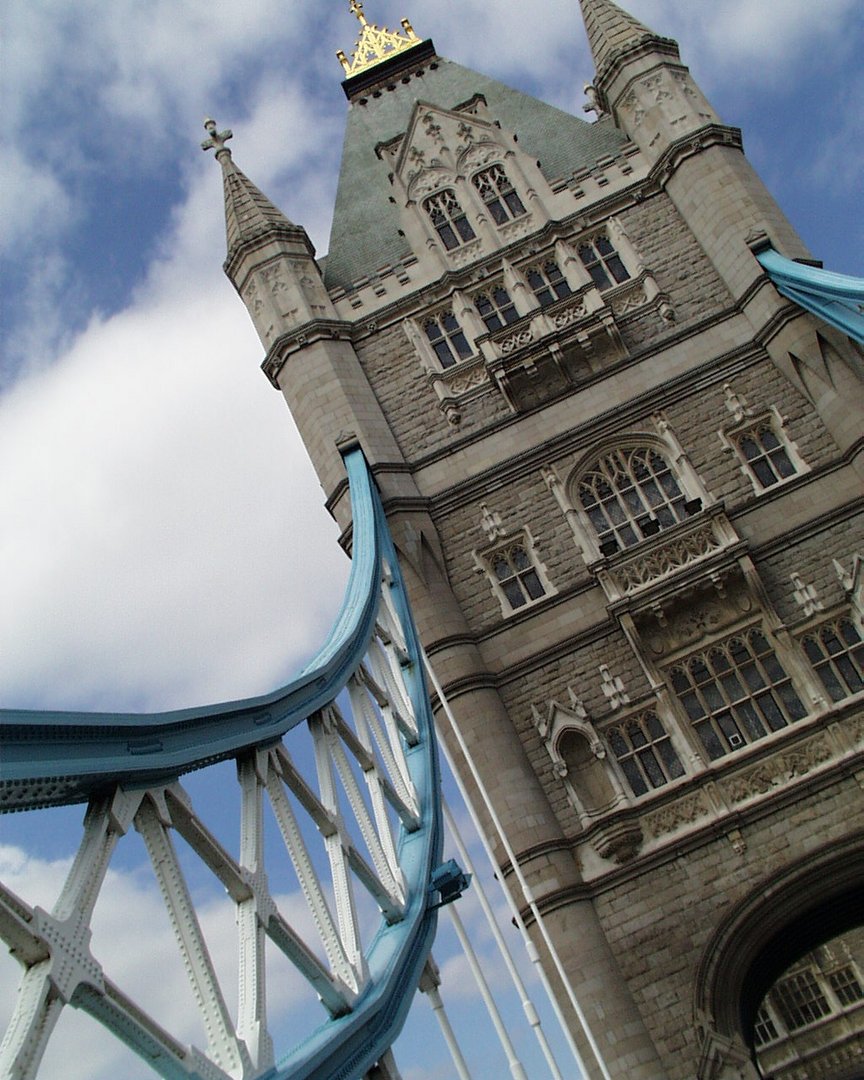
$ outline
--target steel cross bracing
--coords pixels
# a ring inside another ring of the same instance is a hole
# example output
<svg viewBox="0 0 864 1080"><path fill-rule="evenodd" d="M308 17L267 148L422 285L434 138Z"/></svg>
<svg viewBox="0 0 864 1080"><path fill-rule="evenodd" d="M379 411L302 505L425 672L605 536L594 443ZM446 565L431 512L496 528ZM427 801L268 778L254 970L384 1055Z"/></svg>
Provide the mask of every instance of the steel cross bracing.
<svg viewBox="0 0 864 1080"><path fill-rule="evenodd" d="M436 895L430 892L430 877L441 861L440 785L431 716L418 645L386 521L361 451L346 452L354 524L352 569L345 600L328 642L297 679L277 692L247 701L146 716L6 711L0 715L2 811L37 809L72 802L88 802L80 848L52 912L32 908L0 883L0 934L24 969L15 1011L0 1049L0 1076L14 1080L34 1078L62 1008L68 1004L85 1011L135 1051L163 1078L355 1080L386 1055L401 1026L426 963L436 926ZM91 918L114 851L133 826L144 842L206 1035L206 1047L185 1046L135 1002L135 988L115 985L90 949ZM206 942L175 837L210 871L236 905L240 1003L233 1018ZM298 1046L275 1051L266 1000L266 958L274 949L288 958L321 1000L322 1018ZM179 780L182 775L226 759L235 760L239 787L239 847L233 856L213 833ZM270 887L263 824L268 803L305 906L305 917L292 920ZM304 731L310 745L304 768L297 764L288 743ZM370 896L378 915L370 932L368 913Z"/></svg>

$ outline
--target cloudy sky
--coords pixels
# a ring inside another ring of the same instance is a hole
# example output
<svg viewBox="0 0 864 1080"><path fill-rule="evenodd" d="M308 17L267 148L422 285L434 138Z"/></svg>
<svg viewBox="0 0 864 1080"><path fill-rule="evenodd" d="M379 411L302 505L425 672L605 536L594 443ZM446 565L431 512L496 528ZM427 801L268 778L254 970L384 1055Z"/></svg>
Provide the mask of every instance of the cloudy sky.
<svg viewBox="0 0 864 1080"><path fill-rule="evenodd" d="M224 244L219 169L199 148L206 115L233 129L237 163L326 251L345 110L335 49L349 49L358 29L345 1L199 0L0 0L6 32L2 68L4 113L2 296L4 336L0 373L0 706L151 710L247 695L284 682L321 639L333 614L346 571L319 490L281 398L258 370L262 351L243 307L221 272ZM743 127L748 154L816 256L836 271L864 275L860 199L864 146L864 7L852 0L629 0L634 15L681 43L685 60L725 121ZM367 0L368 18L394 27L407 14L420 35L433 37L440 52L582 115L582 86L593 74L574 0L518 2ZM5 826L2 835L19 886L45 881L71 841L57 828L28 859L17 847L28 828ZM131 870L116 890L151 900Z"/></svg>

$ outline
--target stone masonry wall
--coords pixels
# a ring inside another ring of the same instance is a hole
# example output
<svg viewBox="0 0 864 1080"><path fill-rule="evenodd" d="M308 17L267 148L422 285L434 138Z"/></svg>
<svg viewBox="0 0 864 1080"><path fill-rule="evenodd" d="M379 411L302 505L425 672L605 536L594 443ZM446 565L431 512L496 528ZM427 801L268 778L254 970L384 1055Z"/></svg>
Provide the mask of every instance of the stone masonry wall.
<svg viewBox="0 0 864 1080"><path fill-rule="evenodd" d="M400 323L386 327L357 345L357 355L409 463L513 415L502 395L491 384L487 392L463 405L461 423L455 427L447 422L424 367ZM728 306L729 296L709 262L683 224L669 198L659 194L619 216L641 261L654 275L661 290L668 295L676 314L676 323L671 327L662 321L653 309L623 322L623 337L632 354ZM568 238L577 241L579 232Z"/></svg>
<svg viewBox="0 0 864 1080"><path fill-rule="evenodd" d="M853 518L839 523L797 543L792 543L769 558L756 560L756 566L777 613L785 623L793 625L804 620L804 613L794 598L795 587L791 581L791 574L798 573L806 584L815 585L819 599L827 610L845 602L845 594L833 564L835 558L849 570L855 552L864 552L864 514L860 513Z"/></svg>
<svg viewBox="0 0 864 1080"><path fill-rule="evenodd" d="M668 1080L694 1080L699 1052L695 1035L694 997L698 968L706 946L721 920L741 901L765 888L772 876L790 863L790 851L801 855L811 849L821 850L848 834L860 821L861 789L851 777L822 792L806 796L793 806L785 805L757 821L740 825L746 849L739 854L724 835L711 840L695 851L675 856L652 868L641 868L633 877L603 892L596 900L596 908L610 944L668 1070Z"/></svg>
<svg viewBox="0 0 864 1080"><path fill-rule="evenodd" d="M668 407L665 414L707 490L716 499L725 501L729 513L758 497L735 452L724 448L718 432L736 423L725 403L724 384L728 381L735 392L746 399L751 410L757 414L774 405L786 423L784 431L810 469L835 461L838 450L815 409L767 358L726 380L721 372L716 384Z"/></svg>
<svg viewBox="0 0 864 1080"><path fill-rule="evenodd" d="M619 218L642 263L654 276L661 291L668 295L676 316L676 329L684 328L728 306L732 298L707 257L683 221L671 200L661 192L621 214ZM626 344L634 351L659 338L663 332L657 320L643 320L636 327L628 327Z"/></svg>

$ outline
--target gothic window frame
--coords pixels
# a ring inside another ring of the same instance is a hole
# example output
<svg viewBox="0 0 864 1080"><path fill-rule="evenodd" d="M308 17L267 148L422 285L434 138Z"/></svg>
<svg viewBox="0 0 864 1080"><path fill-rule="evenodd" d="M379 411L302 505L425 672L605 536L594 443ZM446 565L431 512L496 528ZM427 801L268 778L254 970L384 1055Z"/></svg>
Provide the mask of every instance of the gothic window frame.
<svg viewBox="0 0 864 1080"><path fill-rule="evenodd" d="M809 467L786 431L785 420L774 405L756 412L746 409L740 420L723 428L718 434L724 448L735 455L741 472L746 476L757 496L775 491L809 471Z"/></svg>
<svg viewBox="0 0 864 1080"><path fill-rule="evenodd" d="M864 691L864 639L850 614L843 612L809 627L798 636L798 642L831 703L836 704Z"/></svg>
<svg viewBox="0 0 864 1080"><path fill-rule="evenodd" d="M528 211L502 162L494 162L471 174L471 184L478 198L488 212L495 226L500 228L519 218L526 216Z"/></svg>
<svg viewBox="0 0 864 1080"><path fill-rule="evenodd" d="M569 498L577 512L584 536L598 557L608 557L622 551L627 551L685 521L702 507L701 494L694 493L692 481L678 465L677 456L665 442L648 435L636 435L626 440L617 440L583 460L568 480ZM645 474L635 468L635 455L645 455L652 465ZM630 480L616 488L611 482L617 475ZM660 470L654 462L663 463Z"/></svg>
<svg viewBox="0 0 864 1080"><path fill-rule="evenodd" d="M561 300L573 295L574 291L555 255L550 255L540 261L521 268L530 290L541 310L551 306Z"/></svg>
<svg viewBox="0 0 864 1080"><path fill-rule="evenodd" d="M438 189L423 199L422 206L426 217L446 252L453 252L477 239L477 234L471 224L454 188L449 186Z"/></svg>
<svg viewBox="0 0 864 1080"><path fill-rule="evenodd" d="M687 776L687 770L674 738L670 723L665 721L656 707L641 709L605 723L601 732L604 743L609 747L611 759L615 762L623 785L631 801L640 801L666 788ZM635 731L642 736L634 738Z"/></svg>
<svg viewBox="0 0 864 1080"><path fill-rule="evenodd" d="M861 977L861 972L853 961L838 965L825 973L829 989L840 1006L841 1010L856 1008L864 999L864 982Z"/></svg>
<svg viewBox="0 0 864 1080"><path fill-rule="evenodd" d="M590 278L595 288L602 292L608 291L633 280L633 273L626 263L621 250L610 238L608 229L604 229L587 236L577 239L574 244L578 262L582 269Z"/></svg>
<svg viewBox="0 0 864 1080"><path fill-rule="evenodd" d="M503 617L510 618L542 603L558 593L550 580L545 566L538 556L534 539L527 527L496 538L495 543L474 553L476 567L484 574L499 605ZM520 549L526 557L526 564L520 567L516 565L514 553ZM514 572L506 577L500 575L503 564L507 564ZM514 602L521 595L521 602Z"/></svg>
<svg viewBox="0 0 864 1080"><path fill-rule="evenodd" d="M493 333L519 320L521 317L508 290L501 281L492 284L487 288L473 295L472 299L479 316L484 323L488 332ZM486 305L485 312L481 304L484 300Z"/></svg>
<svg viewBox="0 0 864 1080"><path fill-rule="evenodd" d="M434 357L437 365L442 371L451 369L473 358L476 353L460 321L455 314L452 306L439 309L424 316L420 323L421 339ZM434 327L439 333L433 335L430 331Z"/></svg>
<svg viewBox="0 0 864 1080"><path fill-rule="evenodd" d="M767 629L761 623L741 629L678 659L664 670L672 698L693 735L702 756L709 764L726 758L807 718L809 711L791 672L778 655L779 650Z"/></svg>
<svg viewBox="0 0 864 1080"><path fill-rule="evenodd" d="M821 1021L837 1012L816 967L808 965L781 978L771 989L772 1004L779 1014L784 1027L789 1034L793 1034Z"/></svg>
<svg viewBox="0 0 864 1080"><path fill-rule="evenodd" d="M757 1051L767 1047L787 1037L786 1030L766 995L757 1011L754 1024L754 1045Z"/></svg>

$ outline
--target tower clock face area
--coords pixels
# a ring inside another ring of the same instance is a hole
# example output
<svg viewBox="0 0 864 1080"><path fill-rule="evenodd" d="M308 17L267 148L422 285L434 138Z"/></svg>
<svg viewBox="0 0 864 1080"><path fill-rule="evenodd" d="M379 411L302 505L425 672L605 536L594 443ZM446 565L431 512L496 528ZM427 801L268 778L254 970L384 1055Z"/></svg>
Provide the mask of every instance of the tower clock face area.
<svg viewBox="0 0 864 1080"><path fill-rule="evenodd" d="M193 23L182 9L144 24L122 2L111 18L61 26L37 6L11 27L20 109L13 109L9 359L0 376L0 492L4 521L0 618L14 611L0 655L0 811L15 810L0 855L0 935L11 951L0 991L0 1075L31 1080L70 1065L70 1080L146 1075L393 1080L398 1076L577 1076L597 1080L854 1080L864 1069L864 455L864 305L855 150L864 140L852 99L862 32L852 0L739 2L735 24L721 7L584 0L569 14L486 11L446 3L427 15L351 0L338 18L304 4ZM495 936L479 925L479 877L445 833L433 731L471 807L454 818L476 821L503 897L492 902L550 1004L537 1025L518 988L505 994L496 1047L474 1035L487 992L445 979L465 966L440 934L451 902L483 960ZM439 1051L407 1005L418 986L446 1033ZM192 162L185 118L214 102ZM508 1017L523 1010L537 1045L525 1050ZM315 54L340 47L327 78Z"/></svg>

